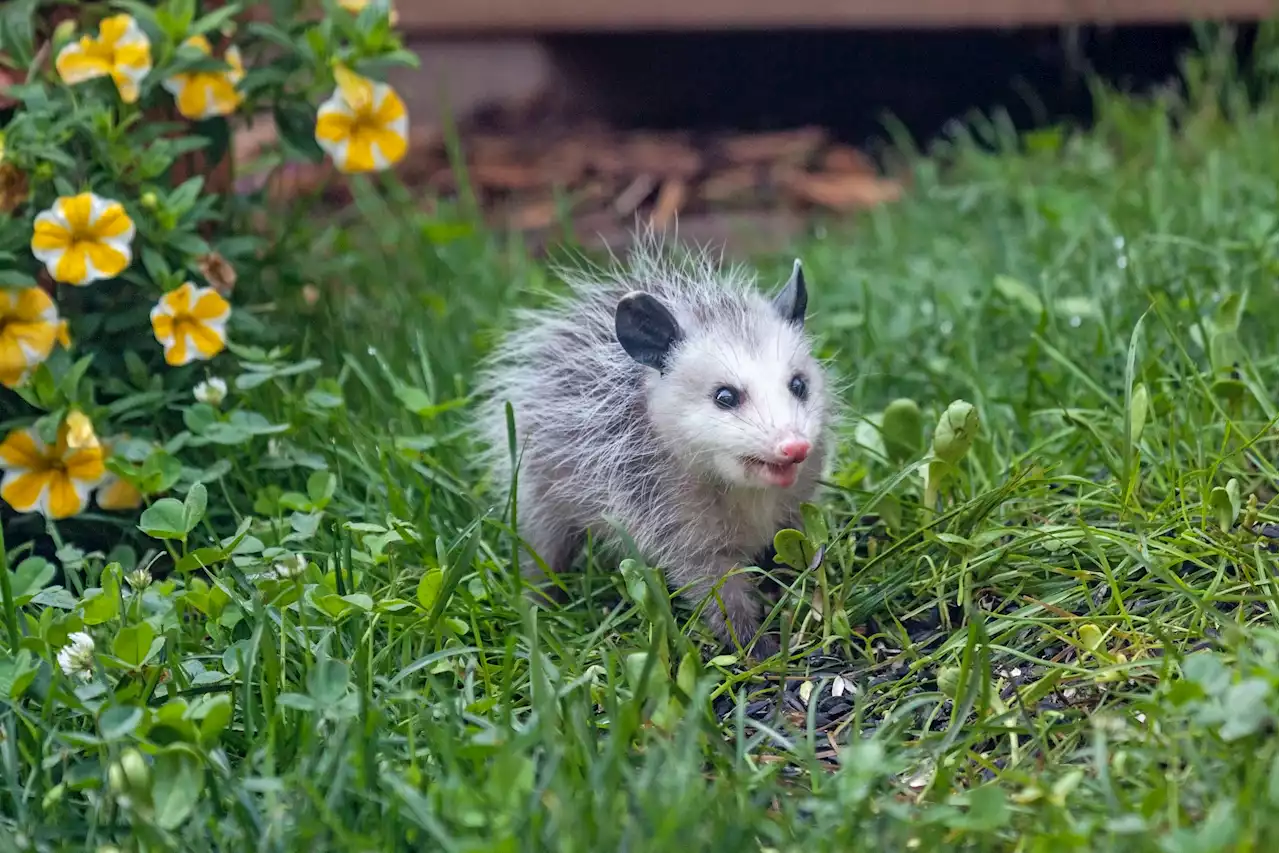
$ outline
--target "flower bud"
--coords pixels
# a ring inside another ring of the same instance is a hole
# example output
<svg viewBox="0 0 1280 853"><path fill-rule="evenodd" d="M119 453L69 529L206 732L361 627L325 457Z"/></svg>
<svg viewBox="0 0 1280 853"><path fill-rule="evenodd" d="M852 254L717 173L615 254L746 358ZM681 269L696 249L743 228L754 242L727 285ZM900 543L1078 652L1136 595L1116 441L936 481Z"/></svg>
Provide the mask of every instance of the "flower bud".
<svg viewBox="0 0 1280 853"><path fill-rule="evenodd" d="M958 690L960 678L960 668L953 666L942 667L938 672L936 679L939 690L943 695L954 700Z"/></svg>
<svg viewBox="0 0 1280 853"><path fill-rule="evenodd" d="M151 191L148 191L143 193L140 199L140 203L143 208L149 210L154 210L158 207L159 201L155 192Z"/></svg>
<svg viewBox="0 0 1280 853"><path fill-rule="evenodd" d="M943 414L938 423L933 436L933 451L936 457L953 465L959 462L966 455L976 438L980 423L976 408L971 404L960 399L951 403Z"/></svg>
<svg viewBox="0 0 1280 853"><path fill-rule="evenodd" d="M898 464L917 454L920 448L923 423L919 407L912 399L901 398L893 401L885 408L882 417L881 428L885 450L890 459Z"/></svg>
<svg viewBox="0 0 1280 853"><path fill-rule="evenodd" d="M77 21L73 18L61 21L55 28L52 34L52 47L55 54L76 37L77 29Z"/></svg>

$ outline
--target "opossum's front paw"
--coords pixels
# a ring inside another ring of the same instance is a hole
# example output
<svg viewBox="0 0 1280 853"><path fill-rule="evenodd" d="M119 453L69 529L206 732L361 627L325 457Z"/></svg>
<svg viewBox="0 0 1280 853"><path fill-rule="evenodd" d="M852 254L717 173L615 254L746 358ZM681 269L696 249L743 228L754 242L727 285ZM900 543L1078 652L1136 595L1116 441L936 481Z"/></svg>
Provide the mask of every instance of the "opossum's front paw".
<svg viewBox="0 0 1280 853"><path fill-rule="evenodd" d="M726 579L719 589L718 601L714 598L708 602L704 611L704 618L711 629L731 650L741 646L757 659L762 660L777 654L779 648L778 640L767 633L756 637L763 623L763 608L750 581L744 576L734 576Z"/></svg>

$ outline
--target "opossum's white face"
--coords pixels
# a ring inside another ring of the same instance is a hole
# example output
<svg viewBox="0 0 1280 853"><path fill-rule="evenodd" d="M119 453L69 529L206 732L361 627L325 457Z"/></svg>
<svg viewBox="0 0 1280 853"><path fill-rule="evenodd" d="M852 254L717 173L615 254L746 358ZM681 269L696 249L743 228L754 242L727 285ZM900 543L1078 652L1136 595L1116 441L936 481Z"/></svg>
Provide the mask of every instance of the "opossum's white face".
<svg viewBox="0 0 1280 853"><path fill-rule="evenodd" d="M752 313L700 323L686 318L683 324L668 314L676 328L668 329L652 298L642 295L643 323L619 316L619 338L637 360L646 364L644 342L667 339L658 375L649 377L649 413L663 443L688 467L734 486L756 488L790 488L795 482L820 438L824 419L825 381L802 330L807 298L798 265L792 279L771 306L762 305Z"/></svg>

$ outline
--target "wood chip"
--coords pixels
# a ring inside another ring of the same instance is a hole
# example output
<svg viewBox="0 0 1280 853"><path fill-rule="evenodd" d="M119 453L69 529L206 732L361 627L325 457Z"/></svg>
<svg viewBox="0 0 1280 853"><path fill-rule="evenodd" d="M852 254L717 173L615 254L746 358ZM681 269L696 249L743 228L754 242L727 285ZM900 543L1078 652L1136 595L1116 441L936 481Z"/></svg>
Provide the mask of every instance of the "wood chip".
<svg viewBox="0 0 1280 853"><path fill-rule="evenodd" d="M698 196L709 203L720 204L746 200L758 194L762 181L762 177L758 168L751 166L738 166L714 173L701 184L698 190Z"/></svg>
<svg viewBox="0 0 1280 853"><path fill-rule="evenodd" d="M470 177L474 183L490 190L516 191L542 188L545 184L542 174L535 166L517 163L489 162L469 164Z"/></svg>
<svg viewBox="0 0 1280 853"><path fill-rule="evenodd" d="M722 150L728 159L735 164L754 165L781 161L795 163L807 161L825 142L828 134L822 129L817 127L803 127L795 130L765 133L747 134L730 137L722 142Z"/></svg>
<svg viewBox="0 0 1280 853"><path fill-rule="evenodd" d="M878 173L869 157L857 149L843 144L837 144L832 146L823 153L820 163L821 169L828 172L851 172L874 176Z"/></svg>
<svg viewBox="0 0 1280 853"><path fill-rule="evenodd" d="M625 217L632 215L652 192L657 183L656 179L650 174L640 174L633 179L617 198L614 203L613 208L618 216Z"/></svg>
<svg viewBox="0 0 1280 853"><path fill-rule="evenodd" d="M677 137L648 134L639 134L615 146L605 147L593 152L592 163L595 169L607 175L650 173L661 178L668 177L690 179L701 169L702 159L698 152Z"/></svg>
<svg viewBox="0 0 1280 853"><path fill-rule="evenodd" d="M679 179L669 179L662 184L651 219L654 228L658 230L665 230L683 204L688 194L688 188L686 183Z"/></svg>
<svg viewBox="0 0 1280 853"><path fill-rule="evenodd" d="M803 202L841 211L867 208L900 198L902 190L900 184L894 181L859 174L845 173L809 173L794 171L780 176L779 185L792 197Z"/></svg>
<svg viewBox="0 0 1280 853"><path fill-rule="evenodd" d="M532 202L523 204L510 213L506 221L508 227L519 231L532 230L540 230L550 227L555 223L557 211L556 203L554 198L545 198Z"/></svg>

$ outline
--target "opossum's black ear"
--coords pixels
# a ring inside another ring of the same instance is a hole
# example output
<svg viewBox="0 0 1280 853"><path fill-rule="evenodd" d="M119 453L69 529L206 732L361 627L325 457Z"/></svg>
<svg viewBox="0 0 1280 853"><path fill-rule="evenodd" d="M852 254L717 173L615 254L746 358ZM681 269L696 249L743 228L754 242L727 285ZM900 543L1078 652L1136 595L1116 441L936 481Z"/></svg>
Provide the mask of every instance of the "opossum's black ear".
<svg viewBox="0 0 1280 853"><path fill-rule="evenodd" d="M778 313L787 321L803 327L805 315L807 308L807 292L800 260L796 259L794 263L792 275L783 288L774 299L773 304Z"/></svg>
<svg viewBox="0 0 1280 853"><path fill-rule="evenodd" d="M650 294L634 290L619 301L615 314L615 327L618 341L631 358L641 364L663 371L672 348L680 339L680 330L676 319L662 303Z"/></svg>

